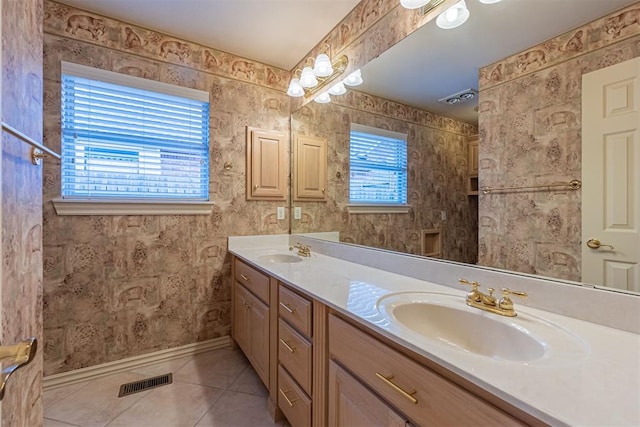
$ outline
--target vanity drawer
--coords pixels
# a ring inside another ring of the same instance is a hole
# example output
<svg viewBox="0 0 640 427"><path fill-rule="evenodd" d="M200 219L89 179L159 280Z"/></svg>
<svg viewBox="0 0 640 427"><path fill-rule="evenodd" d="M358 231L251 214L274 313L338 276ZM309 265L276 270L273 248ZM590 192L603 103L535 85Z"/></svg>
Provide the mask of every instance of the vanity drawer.
<svg viewBox="0 0 640 427"><path fill-rule="evenodd" d="M311 377L312 345L303 337L281 319L279 321L278 358L279 362L297 382L309 396L311 393Z"/></svg>
<svg viewBox="0 0 640 427"><path fill-rule="evenodd" d="M381 342L331 314L329 318L329 352L331 358L338 361L393 406L406 415L417 425L483 425L520 426L524 425L504 412Z"/></svg>
<svg viewBox="0 0 640 427"><path fill-rule="evenodd" d="M287 322L298 331L307 337L312 337L312 302L280 284L279 289L279 317Z"/></svg>
<svg viewBox="0 0 640 427"><path fill-rule="evenodd" d="M278 406L282 411L292 427L309 427L311 424L311 418L312 402L298 386L295 382L281 366L278 366Z"/></svg>
<svg viewBox="0 0 640 427"><path fill-rule="evenodd" d="M255 295L264 302L268 304L269 284L269 277L256 269L248 265L237 258L235 260L235 280L242 284Z"/></svg>

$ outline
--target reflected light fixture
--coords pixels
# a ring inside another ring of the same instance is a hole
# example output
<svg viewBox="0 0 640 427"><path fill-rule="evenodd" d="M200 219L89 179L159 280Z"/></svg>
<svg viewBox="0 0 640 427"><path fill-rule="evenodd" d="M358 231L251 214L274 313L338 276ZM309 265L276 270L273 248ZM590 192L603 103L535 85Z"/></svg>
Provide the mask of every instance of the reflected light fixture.
<svg viewBox="0 0 640 427"><path fill-rule="evenodd" d="M328 90L328 93L332 95L337 96L345 94L347 90L343 82L339 82L333 86Z"/></svg>
<svg viewBox="0 0 640 427"><path fill-rule="evenodd" d="M347 76L343 82L345 85L353 87L358 86L363 83L363 79L362 78L360 69L358 69Z"/></svg>
<svg viewBox="0 0 640 427"><path fill-rule="evenodd" d="M330 96L328 92L324 92L314 98L314 101L322 104L331 102L331 100Z"/></svg>
<svg viewBox="0 0 640 427"><path fill-rule="evenodd" d="M481 2L479 3L488 4L492 4L497 3L503 0L478 0Z"/></svg>
<svg viewBox="0 0 640 427"><path fill-rule="evenodd" d="M457 27L461 25L466 22L469 17L470 13L466 6L465 0L460 0L460 1L446 10L437 17L436 22L439 28L446 29L452 29Z"/></svg>

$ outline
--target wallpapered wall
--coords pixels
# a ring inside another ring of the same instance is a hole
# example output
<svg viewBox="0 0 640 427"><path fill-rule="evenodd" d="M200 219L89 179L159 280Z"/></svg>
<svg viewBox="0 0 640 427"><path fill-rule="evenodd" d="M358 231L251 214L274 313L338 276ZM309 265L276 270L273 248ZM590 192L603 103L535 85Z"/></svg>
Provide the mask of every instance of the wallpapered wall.
<svg viewBox="0 0 640 427"><path fill-rule="evenodd" d="M291 232L298 233L324 231L340 231L342 241L421 255L421 229L441 229L443 239L442 258L463 262L475 262L477 255L477 197L467 197L466 177L467 165L466 139L477 132L475 126L411 107L355 91L350 91L345 96L337 98L330 104L309 103L292 115L292 136L309 135L326 139L328 146L328 184L326 202L294 202L294 206L302 207L302 220L293 220ZM407 134L408 162L408 201L411 206L409 214L349 214L347 207L349 200L349 137L351 122ZM440 221L442 210L447 212L447 222Z"/></svg>
<svg viewBox="0 0 640 427"><path fill-rule="evenodd" d="M66 371L230 334L230 261L226 251L228 235L288 233L288 221L276 220L276 207L287 203L245 201L245 128L251 126L289 132L289 100L284 92L288 83L288 72L104 17L45 0L44 39L44 121L45 143L57 151L60 147L60 61L67 61L207 91L210 95L210 174L210 199L216 203L210 216L57 216L50 200L60 196L60 164L49 159L45 162L43 211L44 227L44 323L45 375ZM224 171L224 161L233 162L233 170Z"/></svg>
<svg viewBox="0 0 640 427"><path fill-rule="evenodd" d="M41 193L42 169L31 164L31 146L3 131L1 138L2 150L0 170L2 189L0 193L1 249L0 300L2 315L0 319L0 344L12 345L32 336L42 343L42 244ZM40 23L42 19L42 6L38 0L2 0L2 120L37 141L42 141L42 31ZM39 347L33 362L15 372L7 384L2 404L2 427L38 426L42 424L43 405L41 397L43 352Z"/></svg>
<svg viewBox="0 0 640 427"><path fill-rule="evenodd" d="M581 179L581 75L640 56L640 2L564 34L480 70L479 142L479 186L503 186L540 184ZM479 264L518 271L575 280L581 279L581 192L581 191L545 191L479 195Z"/></svg>

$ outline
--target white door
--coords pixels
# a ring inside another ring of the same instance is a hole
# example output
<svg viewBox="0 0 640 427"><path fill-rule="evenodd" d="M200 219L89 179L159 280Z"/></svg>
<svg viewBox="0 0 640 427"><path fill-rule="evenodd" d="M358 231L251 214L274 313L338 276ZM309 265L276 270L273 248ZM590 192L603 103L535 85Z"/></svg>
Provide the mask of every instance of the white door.
<svg viewBox="0 0 640 427"><path fill-rule="evenodd" d="M632 60L583 75L582 87L582 281L625 290L640 291L640 57Z"/></svg>

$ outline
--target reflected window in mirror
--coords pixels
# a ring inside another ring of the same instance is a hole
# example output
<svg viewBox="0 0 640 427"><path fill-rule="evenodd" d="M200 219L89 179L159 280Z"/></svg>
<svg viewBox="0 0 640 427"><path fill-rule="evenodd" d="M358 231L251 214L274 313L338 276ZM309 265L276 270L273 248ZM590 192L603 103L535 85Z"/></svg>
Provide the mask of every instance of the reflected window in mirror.
<svg viewBox="0 0 640 427"><path fill-rule="evenodd" d="M386 208L400 207L406 212L407 204L407 135L382 129L352 123L350 131L350 150L349 160L350 170L349 193L350 212L357 206L369 208L379 206Z"/></svg>

